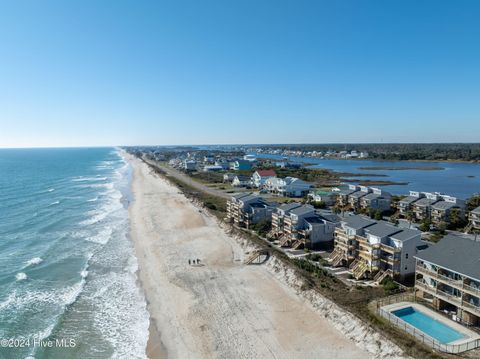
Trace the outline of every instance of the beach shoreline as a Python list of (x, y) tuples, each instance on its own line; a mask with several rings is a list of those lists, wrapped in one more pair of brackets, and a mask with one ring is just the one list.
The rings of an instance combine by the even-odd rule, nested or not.
[[(130, 207), (131, 233), (139, 266), (138, 276), (147, 300), (147, 308), (150, 314), (150, 326), (147, 352), (148, 358), (198, 358), (231, 357), (261, 358), (322, 357), (339, 358), (343, 357), (372, 358), (371, 354), (358, 347), (309, 306), (292, 290), (281, 283), (263, 266), (247, 266), (242, 264), (246, 251), (219, 226), (215, 219), (194, 205), (177, 188), (153, 173), (143, 162), (126, 154), (133, 170), (132, 189), (135, 198)], [(201, 259), (199, 266), (188, 265), (188, 259)]]

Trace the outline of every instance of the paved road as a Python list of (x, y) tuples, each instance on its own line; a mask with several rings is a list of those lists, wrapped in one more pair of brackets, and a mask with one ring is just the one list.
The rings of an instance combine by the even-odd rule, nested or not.
[(184, 173), (173, 168), (159, 163), (155, 161), (149, 160), (144, 158), (145, 162), (146, 162), (160, 169), (168, 174), (168, 175), (173, 177), (200, 191), (207, 193), (211, 195), (216, 196), (227, 199), (231, 198), (231, 194), (226, 193), (221, 190), (209, 187), (204, 184), (194, 180), (190, 177)]

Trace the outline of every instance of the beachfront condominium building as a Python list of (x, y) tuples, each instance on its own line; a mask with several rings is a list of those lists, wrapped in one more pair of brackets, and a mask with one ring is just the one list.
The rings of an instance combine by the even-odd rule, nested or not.
[(258, 170), (253, 173), (252, 178), (252, 182), (255, 187), (260, 188), (265, 184), (265, 181), (271, 178), (276, 178), (276, 173), (275, 171), (270, 169), (271, 170)]
[(350, 267), (355, 278), (360, 279), (366, 277), (381, 281), (386, 275), (403, 280), (407, 277), (413, 275), (415, 270), (415, 263), (414, 256), (421, 245), (421, 232), (417, 230), (400, 228), (383, 221), (375, 221), (363, 216), (356, 215), (342, 218), (340, 225), (335, 231), (334, 251), (331, 256), (333, 266), (344, 265)]
[(480, 231), (480, 207), (477, 207), (469, 213), (469, 229), (472, 229), (476, 231)]
[(372, 190), (368, 187), (364, 186), (360, 186), (358, 191), (356, 191), (348, 195), (348, 207), (353, 210), (356, 210), (360, 208), (360, 202), (363, 197), (372, 192)]
[(416, 277), (415, 288), (417, 296), (421, 297), (431, 302), (436, 309), (452, 315), (454, 319), (469, 325), (480, 326), (480, 242), (474, 241), (470, 239), (451, 235), (447, 235), (439, 242), (420, 252), (416, 256)]
[(271, 215), (276, 206), (266, 201), (260, 196), (249, 193), (234, 194), (227, 202), (227, 213), (226, 220), (238, 226), (248, 228), (252, 225), (265, 220), (271, 221)]
[(458, 199), (458, 198), (445, 195), (441, 195), (441, 200), (432, 205), (431, 210), (431, 217), (432, 223), (437, 224), (437, 225), (443, 222), (449, 224), (453, 219), (454, 215), (458, 217), (458, 220), (463, 220), (465, 217), (465, 201)]
[(283, 221), (282, 233), (279, 237), (281, 246), (288, 246), (294, 249), (308, 248), (309, 249), (315, 249), (331, 247), (333, 243), (333, 235), (335, 228), (339, 223), (339, 217), (330, 213), (317, 213), (312, 205), (302, 205), (291, 209), (284, 214)]
[(302, 206), (302, 203), (294, 202), (292, 203), (288, 203), (280, 205), (272, 212), (272, 228), (269, 236), (273, 238), (281, 238), (284, 234), (284, 221), (285, 217), (289, 215), (290, 211), (294, 209)]
[(381, 211), (381, 212), (390, 210), (391, 206), (391, 197), (392, 197), (390, 193), (377, 188), (371, 188), (371, 192), (360, 198), (360, 208), (366, 210), (370, 209), (372, 210)]
[(398, 208), (400, 216), (404, 217), (404, 218), (409, 216), (410, 215), (411, 215), (413, 220), (413, 204), (420, 199), (425, 197), (426, 196), (422, 193), (417, 191), (410, 191), (409, 196), (405, 197), (398, 202)]
[(279, 178), (277, 177), (272, 177), (265, 180), (264, 188), (270, 192), (276, 194), (280, 196), (295, 197), (302, 197), (307, 195), (313, 185), (298, 178), (292, 177)]
[(344, 208), (348, 206), (348, 198), (351, 194), (360, 190), (361, 189), (357, 186), (353, 185), (348, 185), (348, 187), (341, 190), (337, 192), (337, 204), (340, 208)]
[(412, 209), (414, 217), (417, 221), (423, 221), (431, 218), (431, 214), (432, 206), (436, 203), (441, 200), (441, 196), (437, 193), (431, 193), (425, 192), (423, 197), (419, 199), (412, 204)]

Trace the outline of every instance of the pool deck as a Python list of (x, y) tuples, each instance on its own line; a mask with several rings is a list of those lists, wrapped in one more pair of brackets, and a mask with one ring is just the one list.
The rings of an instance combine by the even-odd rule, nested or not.
[(394, 304), (386, 305), (381, 308), (387, 312), (391, 312), (409, 307), (411, 307), (418, 311), (423, 313), (463, 334), (466, 337), (445, 344), (463, 344), (471, 341), (476, 339), (480, 339), (480, 334), (477, 333), (454, 321), (450, 319), (445, 317), (439, 313), (418, 303), (410, 302), (399, 302)]

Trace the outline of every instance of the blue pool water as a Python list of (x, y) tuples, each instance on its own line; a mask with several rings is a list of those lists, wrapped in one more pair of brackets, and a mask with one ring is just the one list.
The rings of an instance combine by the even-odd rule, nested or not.
[(464, 335), (444, 324), (421, 312), (417, 311), (413, 307), (409, 307), (394, 311), (393, 314), (426, 334), (442, 343), (448, 343), (463, 338)]

